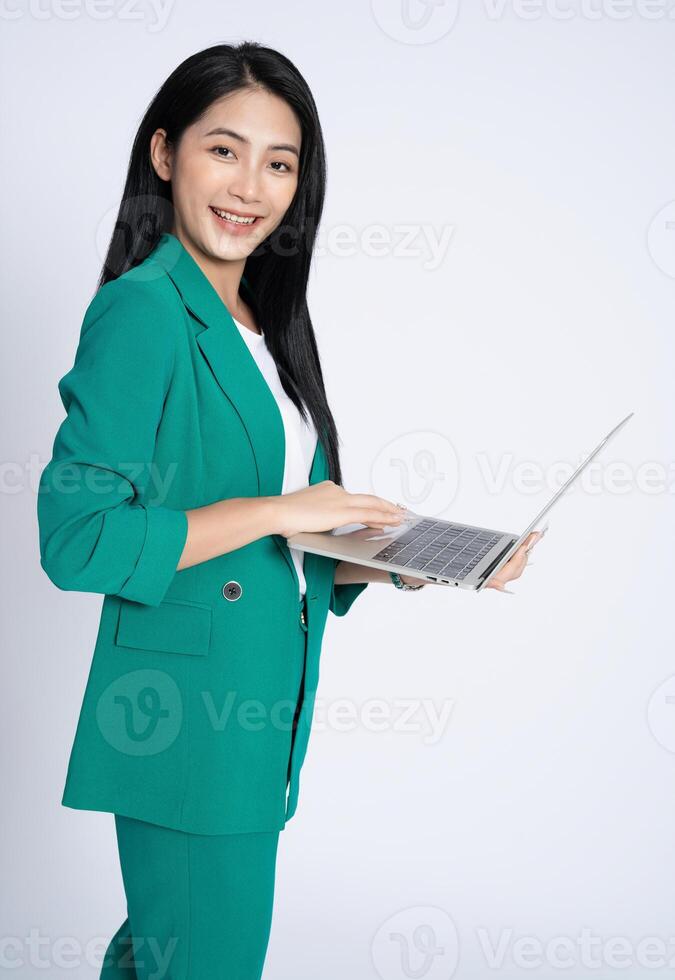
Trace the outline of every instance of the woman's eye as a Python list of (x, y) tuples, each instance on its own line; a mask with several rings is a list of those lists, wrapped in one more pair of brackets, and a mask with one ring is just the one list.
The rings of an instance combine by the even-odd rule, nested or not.
[[(233, 154), (229, 147), (219, 146), (212, 149), (214, 153), (224, 159), (229, 159)], [(274, 161), (271, 165), (275, 170), (277, 172), (283, 172), (275, 168), (281, 167), (285, 167), (287, 172), (292, 172), (292, 169), (290, 165), (282, 161)], [(230, 154), (227, 156), (224, 154)]]

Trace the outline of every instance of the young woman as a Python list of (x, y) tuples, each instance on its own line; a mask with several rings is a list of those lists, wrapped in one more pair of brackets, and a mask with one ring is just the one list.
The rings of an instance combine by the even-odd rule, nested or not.
[[(134, 142), (121, 207), (97, 291), (86, 311), (73, 367), (58, 383), (66, 415), (55, 437), (52, 459), (41, 474), (38, 501), (41, 565), (58, 588), (104, 594), (99, 630), (61, 801), (67, 806), (114, 813), (128, 915), (109, 946), (101, 977), (255, 980), (261, 976), (271, 922), (278, 835), (295, 811), (315, 697), (322, 637), (328, 612), (343, 616), (370, 581), (391, 581), (388, 573), (289, 549), (284, 539), (297, 531), (321, 531), (354, 522), (380, 528), (401, 522), (401, 507), (376, 495), (348, 492), (342, 487), (336, 427), (327, 400), (305, 292), (325, 187), (324, 146), (315, 104), (303, 78), (287, 57), (255, 43), (215, 46), (186, 59), (163, 84), (144, 115)], [(495, 589), (521, 574), (534, 533), (489, 585)]]

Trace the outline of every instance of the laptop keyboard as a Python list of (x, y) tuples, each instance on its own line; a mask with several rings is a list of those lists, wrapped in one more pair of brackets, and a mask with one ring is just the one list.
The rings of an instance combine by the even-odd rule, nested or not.
[(387, 545), (372, 559), (440, 576), (457, 579), (464, 579), (503, 536), (478, 529), (464, 527), (443, 521), (425, 518), (392, 542)]

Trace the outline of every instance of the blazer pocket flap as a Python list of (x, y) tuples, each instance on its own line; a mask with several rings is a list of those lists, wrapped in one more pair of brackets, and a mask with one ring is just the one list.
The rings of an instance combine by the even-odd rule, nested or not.
[(144, 604), (127, 601), (121, 603), (115, 644), (120, 646), (153, 651), (203, 656), (209, 654), (212, 620), (212, 609), (208, 605), (179, 600), (168, 600), (155, 607)]

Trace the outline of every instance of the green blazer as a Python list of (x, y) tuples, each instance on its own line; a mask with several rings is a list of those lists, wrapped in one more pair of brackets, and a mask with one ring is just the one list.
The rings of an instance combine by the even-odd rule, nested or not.
[[(305, 553), (307, 655), (304, 694), (292, 751), (290, 724), (273, 724), (267, 710), (292, 696), (289, 665), (305, 632), (300, 620), (299, 580), (284, 536), (272, 534), (205, 562), (175, 571), (187, 536), (187, 511), (225, 498), (280, 495), (284, 470), (285, 434), (277, 403), (223, 302), (190, 254), (175, 236), (166, 233), (143, 263), (100, 288), (86, 310), (73, 367), (57, 384), (67, 414), (57, 432), (50, 461), (40, 475), (37, 503), (41, 565), (57, 588), (104, 594), (97, 638), (69, 762), (62, 804), (70, 807), (113, 812), (193, 833), (210, 834), (280, 830), (296, 811), (301, 766), (306, 753), (318, 681), (321, 644), (328, 612), (343, 616), (368, 583), (334, 585), (335, 559)], [(328, 478), (327, 459), (319, 441), (311, 468), (310, 485)], [(238, 713), (240, 704), (256, 702), (252, 715)]]

